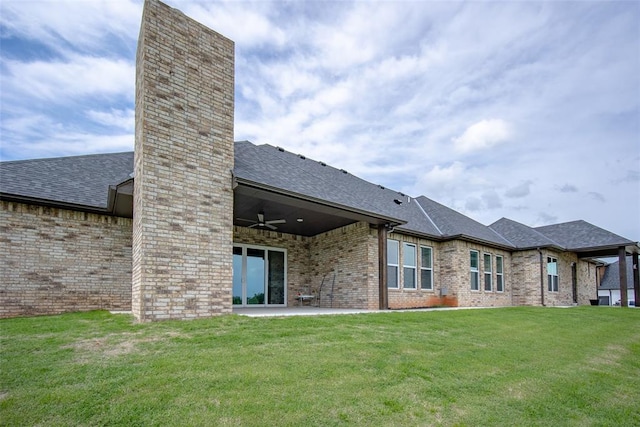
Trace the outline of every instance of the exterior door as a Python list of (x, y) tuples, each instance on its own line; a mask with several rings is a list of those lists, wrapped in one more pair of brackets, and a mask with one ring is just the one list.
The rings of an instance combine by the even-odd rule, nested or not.
[(238, 306), (275, 305), (285, 305), (286, 297), (286, 252), (280, 249), (243, 245), (233, 247), (233, 304)]

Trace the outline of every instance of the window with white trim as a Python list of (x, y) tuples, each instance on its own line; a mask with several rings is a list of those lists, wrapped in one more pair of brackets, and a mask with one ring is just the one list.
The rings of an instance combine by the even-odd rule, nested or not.
[(470, 253), (470, 284), (471, 290), (475, 291), (479, 290), (479, 252), (471, 250)]
[(399, 241), (389, 239), (387, 242), (387, 280), (388, 288), (392, 288), (397, 289), (399, 286)]
[(504, 292), (504, 264), (503, 257), (499, 255), (496, 255), (496, 291), (499, 292)]
[(421, 289), (426, 290), (433, 290), (433, 272), (432, 251), (432, 247), (421, 246), (420, 249), (421, 256), (420, 273), (420, 285)]
[(553, 257), (547, 257), (547, 264), (548, 286), (548, 292), (558, 292), (559, 290), (558, 277), (557, 258)]
[(403, 288), (408, 289), (416, 289), (417, 276), (416, 278), (417, 270), (416, 245), (404, 242), (403, 243)]
[(484, 291), (492, 291), (493, 286), (492, 269), (492, 258), (491, 254), (486, 254), (486, 252), (483, 256), (484, 266), (483, 264), (484, 270), (483, 268), (484, 274)]

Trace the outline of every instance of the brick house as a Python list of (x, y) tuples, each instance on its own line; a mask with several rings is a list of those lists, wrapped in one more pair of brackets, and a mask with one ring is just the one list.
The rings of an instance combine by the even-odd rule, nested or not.
[(424, 196), (415, 198), (363, 180), (347, 172), (277, 147), (233, 140), (234, 98), (234, 43), (157, 0), (145, 0), (137, 57), (135, 152), (6, 162), (0, 163), (0, 261), (3, 271), (0, 281), (0, 317), (101, 309), (131, 310), (138, 321), (197, 318), (229, 313), (237, 306), (293, 306), (302, 295), (322, 306), (370, 309), (428, 307), (440, 305), (471, 306), (550, 305), (587, 304), (596, 297), (596, 256), (632, 254), (637, 265), (639, 244), (582, 221), (532, 228), (504, 218), (487, 227)]

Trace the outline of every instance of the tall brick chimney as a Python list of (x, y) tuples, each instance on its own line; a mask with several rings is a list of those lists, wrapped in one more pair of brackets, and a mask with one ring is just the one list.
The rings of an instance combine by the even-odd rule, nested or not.
[(208, 317), (232, 311), (232, 231), (233, 197), (231, 170), (234, 164), (233, 124), (234, 120), (234, 43), (158, 0), (145, 0), (137, 53), (133, 249), (132, 312), (139, 321)]

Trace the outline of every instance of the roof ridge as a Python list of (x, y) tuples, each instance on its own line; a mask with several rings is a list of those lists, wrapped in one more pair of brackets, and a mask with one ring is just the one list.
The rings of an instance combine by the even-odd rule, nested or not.
[[(499, 231), (494, 230), (492, 226), (500, 220), (498, 220), (493, 223), (487, 226), (490, 229), (499, 236), (514, 247), (514, 248), (518, 248), (519, 247), (507, 238), (498, 232)], [(508, 219), (504, 217), (500, 218), (503, 219), (508, 220)]]
[[(539, 228), (546, 227), (554, 225), (558, 225), (556, 224), (551, 224), (546, 226), (534, 227), (529, 226), (525, 224), (523, 224), (513, 220), (510, 220), (528, 228), (538, 235), (548, 240), (555, 245), (564, 250), (567, 250), (567, 248), (553, 239), (547, 235), (539, 231)], [(572, 222), (576, 222), (574, 221), (569, 221)]]
[(420, 197), (424, 197), (426, 198), (427, 197), (422, 195), (414, 199), (420, 210), (431, 223), (442, 237), (444, 237), (444, 234), (430, 216), (429, 216), (420, 203), (419, 199)]

